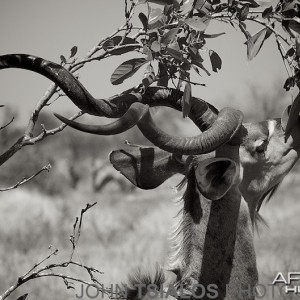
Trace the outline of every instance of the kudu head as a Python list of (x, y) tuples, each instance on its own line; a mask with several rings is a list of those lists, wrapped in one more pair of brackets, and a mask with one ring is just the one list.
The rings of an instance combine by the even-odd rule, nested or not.
[(138, 187), (145, 189), (154, 189), (174, 174), (179, 173), (184, 175), (187, 186), (184, 198), (182, 218), (175, 236), (177, 250), (173, 258), (171, 268), (176, 275), (176, 283), (180, 282), (188, 289), (195, 283), (201, 283), (206, 288), (211, 284), (216, 284), (218, 292), (218, 299), (224, 299), (226, 294), (229, 299), (253, 299), (253, 294), (242, 293), (237, 285), (254, 287), (257, 282), (257, 276), (252, 227), (255, 215), (265, 197), (272, 194), (278, 185), (296, 162), (299, 156), (300, 136), (300, 121), (294, 128), (287, 140), (281, 119), (277, 119), (255, 123), (243, 123), (243, 113), (228, 107), (219, 112), (213, 106), (198, 98), (192, 98), (189, 116), (201, 132), (197, 137), (174, 137), (164, 132), (156, 126), (148, 107), (159, 106), (166, 106), (182, 111), (182, 92), (164, 87), (149, 87), (142, 93), (137, 89), (132, 89), (106, 100), (93, 98), (74, 76), (61, 66), (43, 59), (26, 55), (6, 55), (0, 57), (0, 69), (9, 68), (23, 68), (39, 73), (54, 81), (77, 106), (85, 112), (93, 115), (120, 119), (110, 124), (102, 126), (81, 124), (56, 115), (63, 122), (76, 129), (98, 135), (111, 135), (123, 132), (136, 125), (147, 139), (153, 143), (156, 147), (130, 147), (129, 149), (113, 151), (110, 156), (113, 166)]
[(272, 196), (283, 179), (287, 175), (299, 158), (300, 136), (300, 119), (296, 124), (288, 136), (285, 130), (289, 107), (283, 113), (282, 118), (278, 118), (257, 123), (248, 123), (244, 124), (246, 131), (244, 138), (239, 150), (243, 174), (240, 186), (240, 190), (250, 207), (250, 211), (259, 210), (264, 199), (269, 198)]

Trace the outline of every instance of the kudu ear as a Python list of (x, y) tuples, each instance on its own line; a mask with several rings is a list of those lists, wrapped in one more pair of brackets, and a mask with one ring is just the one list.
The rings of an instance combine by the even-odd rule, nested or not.
[(238, 175), (238, 169), (236, 164), (233, 160), (225, 158), (213, 158), (202, 161), (199, 165), (195, 170), (196, 178), (200, 192), (207, 198), (211, 200), (218, 200), (222, 198), (228, 191), (234, 183)]
[(116, 170), (120, 171), (132, 184), (142, 189), (153, 189), (157, 187), (170, 177), (177, 173), (184, 174), (184, 164), (180, 157), (155, 147), (133, 147), (126, 150), (121, 149), (110, 153), (110, 161)]

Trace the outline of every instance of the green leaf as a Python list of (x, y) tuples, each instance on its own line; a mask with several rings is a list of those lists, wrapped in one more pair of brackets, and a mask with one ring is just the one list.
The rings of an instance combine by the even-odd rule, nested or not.
[(187, 14), (188, 13), (192, 10), (193, 6), (194, 0), (186, 0), (182, 1), (179, 1), (180, 3), (179, 13), (183, 15)]
[[(124, 38), (124, 41), (122, 36), (116, 36), (104, 42), (103, 47), (104, 50), (111, 50), (110, 54), (113, 55), (120, 55), (134, 50), (139, 47), (139, 44), (134, 39), (127, 37)], [(115, 47), (121, 45), (130, 45), (133, 44), (132, 46), (126, 47), (119, 49), (112, 49)], [(123, 40), (122, 44), (120, 44), (122, 40)], [(138, 46), (134, 46), (135, 43)]]
[(212, 2), (207, 0), (204, 4), (199, 11), (202, 14), (206, 16), (211, 15), (213, 12), (213, 7), (211, 3)]
[(163, 26), (166, 19), (166, 17), (163, 13), (162, 9), (158, 8), (151, 8), (150, 14), (148, 22), (148, 30), (153, 30), (159, 28)]
[(256, 0), (256, 1), (260, 6), (261, 8), (269, 6), (272, 4), (273, 0)]
[(131, 76), (137, 72), (137, 70), (147, 62), (147, 60), (143, 58), (135, 58), (124, 62), (116, 68), (111, 77), (111, 82), (113, 85), (117, 85), (123, 83), (124, 80), (131, 77)]
[(190, 54), (192, 63), (196, 64), (195, 63), (195, 62), (202, 63), (203, 61), (203, 59), (199, 53), (198, 49), (192, 46), (191, 45), (188, 49), (189, 53)]
[(184, 118), (188, 117), (191, 107), (190, 100), (191, 102), (192, 95), (191, 90), (191, 86), (190, 82), (187, 82), (185, 86), (182, 102), (182, 108), (183, 118)]
[(300, 43), (298, 39), (296, 41), (296, 54), (299, 58), (300, 56)]
[[(267, 30), (265, 38), (266, 41), (271, 35), (272, 33), (273, 35), (273, 31), (269, 28), (266, 28)], [(271, 24), (269, 25), (272, 26), (273, 29), (275, 27), (274, 23), (276, 22), (274, 22)]]
[(239, 27), (241, 31), (245, 36), (246, 39), (248, 40), (251, 36), (249, 32), (247, 31), (247, 27), (245, 23), (241, 21), (240, 23), (239, 21)]
[(151, 50), (154, 52), (159, 52), (161, 50), (161, 46), (159, 42), (156, 40), (157, 41), (153, 41), (151, 45)]
[(145, 45), (143, 48), (143, 52), (147, 57), (147, 61), (151, 61), (153, 60), (152, 51)]
[(195, 5), (194, 8), (195, 9), (201, 9), (206, 2), (206, 0), (197, 0)]
[(191, 67), (191, 64), (187, 59), (183, 58), (183, 62), (180, 66), (180, 69), (185, 71), (189, 71)]
[(143, 13), (141, 11), (138, 16), (142, 24), (145, 31), (147, 31), (148, 24), (148, 20), (147, 16)]
[(247, 43), (246, 41), (247, 49), (247, 56), (249, 61), (251, 60), (257, 55), (261, 48), (265, 40), (267, 31), (267, 28), (264, 28), (258, 32), (253, 36), (248, 38)]
[(168, 48), (171, 49), (178, 51), (180, 51), (180, 48), (178, 43), (176, 42), (173, 43), (168, 45)]
[(284, 131), (286, 131), (287, 124), (289, 119), (289, 115), (291, 107), (291, 105), (289, 105), (283, 112), (281, 116), (281, 126)]
[(149, 24), (152, 24), (158, 21), (163, 16), (163, 12), (162, 9), (158, 8), (151, 8), (150, 14), (149, 17)]
[(165, 25), (163, 16), (161, 19), (155, 22), (148, 25), (148, 31), (151, 32), (155, 31)]
[(71, 53), (70, 58), (74, 57), (76, 54), (78, 49), (77, 46), (73, 46), (71, 49)]
[(183, 86), (183, 81), (179, 78), (176, 88), (177, 90), (181, 90), (182, 84)]
[(163, 13), (165, 16), (169, 16), (174, 10), (174, 9), (173, 5), (166, 5), (165, 4)]
[(182, 68), (185, 69), (189, 69), (190, 67), (190, 62), (184, 57), (183, 56), (181, 52), (176, 50), (169, 47), (165, 48), (166, 52), (174, 58), (176, 59), (182, 63), (184, 63), (184, 65), (182, 65)]
[(66, 56), (60, 55), (61, 62), (65, 64), (67, 63), (67, 61), (65, 57)]
[(158, 83), (157, 81), (157, 86), (161, 86), (166, 87), (168, 86), (169, 76), (167, 75), (164, 76), (159, 78)]
[[(201, 68), (204, 72), (205, 70), (205, 73), (209, 76), (211, 75), (209, 71), (205, 68), (203, 64), (198, 61), (194, 61), (192, 60), (191, 62), (192, 64), (197, 66)], [(200, 72), (199, 72), (194, 68), (196, 72), (200, 75), (201, 75)]]
[(220, 57), (215, 51), (211, 50), (209, 52), (211, 64), (212, 64), (212, 68), (214, 72), (218, 72), (218, 70), (220, 70), (222, 66), (222, 61)]
[(28, 294), (28, 293), (25, 294), (17, 298), (19, 299), (16, 300), (25, 300), (27, 298)]
[(294, 77), (291, 77), (287, 78), (284, 84), (284, 87), (283, 88), (287, 91), (291, 90), (289, 89), (295, 86), (296, 82), (295, 83), (295, 79)]
[(168, 47), (166, 49), (167, 53), (171, 55), (174, 58), (178, 60), (182, 60), (183, 57), (181, 52), (172, 48)]
[(240, 0), (241, 3), (246, 3), (250, 6), (248, 7), (256, 8), (261, 6), (255, 1), (253, 0)]
[[(106, 50), (113, 48), (118, 45), (119, 45), (123, 38), (123, 36), (114, 36), (114, 37), (108, 40), (103, 43), (103, 49)], [(122, 45), (132, 44), (136, 44), (137, 43), (136, 40), (133, 39), (128, 37), (125, 37), (123, 43), (122, 41)]]
[(146, 69), (144, 75), (144, 77), (142, 81), (144, 85), (145, 89), (153, 83), (155, 79), (155, 75), (154, 70), (151, 64), (149, 64)]
[(173, 0), (148, 0), (148, 2), (149, 2), (162, 5), (169, 5), (173, 4)]
[(198, 68), (193, 65), (192, 66), (194, 70), (195, 70), (198, 75), (202, 77), (200, 72)]
[(292, 18), (297, 16), (299, 11), (298, 7), (299, 3), (299, 1), (295, 0), (297, 1), (293, 0), (295, 1), (285, 1), (282, 3), (282, 7), (281, 14), (286, 18)]
[(164, 64), (160, 62), (158, 68), (159, 69), (158, 71), (159, 79), (157, 83), (157, 86), (162, 86), (167, 87), (168, 85), (169, 77), (168, 73), (168, 69)]
[(294, 100), (289, 112), (289, 115), (287, 123), (285, 130), (285, 138), (287, 139), (290, 135), (294, 127), (297, 125), (299, 116), (300, 108), (300, 93), (299, 93)]
[(125, 47), (120, 49), (114, 49), (110, 51), (110, 54), (113, 55), (122, 55), (122, 54), (130, 52), (135, 50), (139, 47), (135, 46), (127, 46), (129, 47)]
[(176, 37), (178, 30), (178, 28), (175, 28), (171, 29), (164, 34), (161, 39), (161, 44), (165, 45), (166, 46), (170, 43), (174, 41)]
[(262, 18), (268, 18), (272, 15), (273, 11), (273, 8), (274, 7), (270, 6), (268, 7), (264, 10), (262, 14)]
[(227, 33), (223, 32), (222, 33), (212, 34), (204, 34), (200, 35), (205, 39), (206, 38), (215, 38), (225, 34)]
[(206, 24), (199, 18), (189, 18), (183, 21), (188, 25), (188, 26), (197, 31), (204, 32), (206, 30), (207, 26), (207, 24)]
[(294, 48), (292, 46), (286, 53), (285, 58), (290, 57), (292, 57), (295, 53), (296, 52)]
[(290, 20), (288, 23), (288, 27), (299, 34), (300, 34), (300, 22), (299, 22), (295, 20)]
[(245, 21), (247, 18), (249, 11), (249, 6), (247, 3), (245, 6), (244, 5), (242, 9), (241, 9), (239, 17), (240, 21)]

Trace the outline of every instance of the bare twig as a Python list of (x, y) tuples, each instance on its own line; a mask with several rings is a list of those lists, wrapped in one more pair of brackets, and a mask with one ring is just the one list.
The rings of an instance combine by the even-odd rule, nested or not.
[[(206, 84), (199, 83), (188, 80), (189, 79), (180, 78), (182, 81), (187, 82), (193, 85), (197, 86), (201, 86), (206, 87)], [(174, 78), (178, 79), (177, 75), (176, 77), (175, 75)]]
[(49, 106), (56, 102), (59, 98), (66, 96), (64, 93), (60, 93), (59, 90), (55, 93), (57, 93), (57, 97), (50, 102), (45, 105), (45, 106)]
[[(27, 139), (24, 142), (24, 146), (27, 145), (33, 145), (42, 140), (46, 137), (51, 135), (55, 135), (57, 133), (62, 131), (67, 125), (63, 123), (61, 125), (53, 129), (49, 130), (46, 129), (42, 123), (41, 125), (42, 129), (42, 133), (41, 133), (37, 136), (33, 138)], [(76, 119), (84, 114), (82, 111), (80, 111), (71, 117), (70, 120), (72, 120)]]
[[(35, 264), (34, 265), (31, 269), (26, 272), (22, 277), (21, 275), (21, 278), (25, 278), (28, 275), (35, 269), (41, 265), (46, 261), (50, 259), (53, 256), (58, 254), (58, 249), (54, 249), (56, 250), (52, 250), (49, 255), (48, 255), (42, 259), (42, 260)], [(52, 246), (49, 246), (50, 251), (52, 248)]]
[(124, 144), (129, 146), (132, 147), (139, 147), (137, 148), (147, 147), (142, 145), (131, 143), (130, 141), (126, 140), (124, 140)]
[[(129, 49), (135, 47), (133, 48), (141, 49), (142, 47), (142, 45), (136, 44), (125, 44), (127, 45), (122, 45), (116, 46), (110, 49), (105, 50), (105, 51), (97, 56), (89, 57), (75, 64), (74, 63), (74, 67), (81, 66), (79, 65), (94, 61), (99, 61), (109, 56), (114, 52), (118, 50), (129, 48)], [(103, 47), (99, 46), (99, 50), (102, 50), (102, 48)], [(126, 37), (127, 34), (125, 33), (124, 37)]]
[[(0, 156), (0, 166), (4, 163), (16, 153), (20, 150), (25, 146), (29, 145), (33, 145), (50, 135), (53, 135), (63, 130), (67, 125), (65, 124), (61, 124), (61, 125), (51, 130), (47, 130), (42, 125), (42, 133), (37, 136), (33, 138), (29, 138), (31, 137), (25, 135), (21, 137), (7, 150), (2, 154)], [(77, 118), (82, 115), (83, 115), (83, 112), (78, 112), (77, 114), (73, 115), (69, 120), (73, 120)]]
[[(51, 104), (47, 104), (54, 94), (59, 90), (58, 86), (52, 83), (48, 88), (40, 100), (39, 100), (31, 114), (28, 124), (23, 136), (22, 136), (15, 142), (13, 146), (1, 155), (0, 156), (0, 166), (25, 146), (29, 145), (33, 145), (50, 135), (53, 135), (61, 131), (66, 127), (65, 124), (62, 125), (57, 128), (50, 130), (44, 130), (39, 136), (33, 137), (33, 132), (40, 113), (42, 109), (46, 106)], [(116, 46), (117, 48), (109, 49), (104, 53), (93, 58), (96, 53), (103, 49), (103, 44), (108, 40), (115, 36), (120, 32), (124, 31), (128, 34), (129, 23), (133, 16), (137, 2), (138, 1), (131, 1), (131, 6), (129, 10), (129, 14), (124, 25), (123, 25), (110, 35), (103, 39), (98, 42), (86, 55), (82, 60), (77, 61), (74, 59), (72, 63), (66, 68), (73, 73), (77, 71), (83, 67), (87, 62), (95, 60), (100, 60), (111, 54), (114, 49), (120, 49), (129, 47), (134, 45), (126, 45)], [(82, 114), (82, 111), (76, 115), (72, 118), (75, 118)], [(136, 43), (134, 46), (138, 48), (140, 46)], [(4, 107), (2, 104), (0, 107)]]
[(36, 177), (41, 173), (45, 171), (50, 171), (51, 167), (50, 163), (49, 163), (43, 167), (43, 168), (33, 175), (29, 177), (24, 177), (18, 182), (14, 185), (13, 186), (1, 189), (0, 188), (0, 192), (8, 191), (14, 189), (18, 188), (20, 186), (25, 184), (30, 181)]
[(282, 44), (277, 35), (275, 35), (276, 37), (276, 41), (278, 49), (284, 64), (287, 74), (290, 78), (291, 75), (290, 72), (293, 73), (289, 65), (287, 65), (286, 60), (286, 51)]
[[(251, 16), (246, 18), (246, 20), (250, 21), (255, 22), (262, 25), (270, 30), (277, 36), (281, 39), (288, 45), (290, 45), (290, 43), (287, 38), (286, 38), (275, 29), (269, 24), (265, 23), (265, 22), (258, 19), (257, 20), (257, 16)], [(228, 14), (229, 13), (217, 13), (212, 15), (212, 17), (215, 19), (221, 18), (232, 20), (233, 16)], [(251, 13), (256, 13), (254, 12), (253, 12)]]
[[(74, 252), (79, 241), (81, 233), (82, 223), (84, 213), (91, 208), (97, 204), (97, 202), (96, 202), (92, 204), (87, 204), (87, 205), (83, 210), (82, 208), (79, 220), (79, 226), (78, 223), (78, 217), (76, 218), (74, 223), (73, 226), (73, 233), (70, 237), (70, 239), (72, 246), (72, 250), (71, 255), (69, 260), (71, 263), (74, 253)], [(78, 224), (78, 228), (77, 226)]]
[[(91, 204), (87, 204), (85, 208), (81, 210), (80, 217), (76, 217), (73, 227), (73, 233), (71, 236), (72, 248), (70, 258), (70, 260), (59, 263), (51, 263), (47, 265), (42, 267), (41, 265), (50, 260), (54, 256), (58, 254), (58, 249), (53, 250), (46, 256), (40, 261), (35, 264), (23, 275), (19, 277), (15, 283), (0, 296), (0, 300), (4, 300), (10, 295), (18, 288), (25, 283), (31, 280), (44, 277), (58, 277), (62, 279), (68, 288), (73, 288), (72, 282), (76, 282), (81, 283), (87, 285), (93, 285), (97, 284), (97, 288), (104, 294), (108, 295), (110, 297), (118, 297), (119, 293), (114, 291), (110, 288), (105, 288), (97, 279), (94, 274), (102, 274), (104, 273), (94, 268), (78, 262), (73, 261), (73, 254), (78, 244), (80, 238), (83, 221), (83, 217), (85, 212), (86, 212), (97, 204), (95, 203)], [(61, 274), (60, 269), (66, 269), (71, 265), (76, 266), (82, 268), (86, 270), (91, 280), (84, 280), (84, 279), (62, 273)], [(49, 249), (53, 248), (50, 245)]]
[(8, 123), (3, 126), (0, 127), (0, 131), (1, 130), (5, 128), (11, 124), (14, 120), (14, 117), (12, 117), (12, 118)]

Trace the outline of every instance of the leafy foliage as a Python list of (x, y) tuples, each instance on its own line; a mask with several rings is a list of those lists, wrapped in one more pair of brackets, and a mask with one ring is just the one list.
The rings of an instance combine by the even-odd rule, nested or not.
[(147, 62), (147, 60), (143, 58), (134, 58), (123, 63), (119, 66), (116, 69), (113, 73), (111, 77), (111, 83), (115, 85), (122, 83), (124, 80), (130, 77), (143, 65)]
[[(140, 22), (139, 33), (132, 37), (116, 36), (106, 41), (103, 47), (107, 49), (121, 45), (129, 45), (121, 50), (113, 50), (110, 54), (119, 55), (134, 50), (144, 55), (144, 60), (140, 58), (125, 62), (116, 69), (111, 78), (113, 84), (119, 84), (131, 76), (147, 61), (154, 67), (157, 71), (151, 78), (155, 78), (145, 84), (145, 76), (141, 85), (145, 88), (156, 81), (159, 85), (166, 86), (172, 82), (179, 90), (182, 86), (182, 81), (190, 82), (190, 77), (196, 74), (211, 76), (208, 66), (210, 63), (212, 71), (217, 72), (222, 69), (222, 57), (212, 49), (207, 49), (207, 39), (216, 38), (226, 33), (206, 33), (212, 22), (223, 22), (233, 27), (244, 34), (248, 60), (254, 59), (263, 47), (265, 40), (272, 36), (276, 42), (287, 70), (288, 77), (284, 87), (287, 91), (298, 83), (300, 76), (300, 66), (299, 62), (300, 50), (298, 40), (300, 32), (300, 0), (280, 0), (277, 4), (272, 1), (248, 0), (158, 0), (140, 0), (136, 3), (140, 5), (148, 12), (139, 12), (139, 18)], [(252, 22), (260, 24), (261, 28), (257, 33), (251, 33), (247, 27)], [(283, 36), (281, 26), (287, 35)], [(197, 78), (193, 84), (200, 84)], [(208, 56), (210, 61), (205, 61)], [(177, 85), (173, 80), (178, 80)]]
[[(139, 85), (135, 85), (139, 93), (144, 93), (148, 87), (154, 84), (166, 87), (171, 85), (183, 92), (182, 104), (183, 108), (183, 117), (188, 116), (190, 108), (190, 101), (192, 97), (192, 85), (204, 85), (200, 80), (204, 77), (222, 71), (222, 53), (218, 53), (209, 47), (208, 39), (217, 39), (226, 32), (210, 32), (212, 22), (221, 22), (226, 25), (231, 26), (243, 34), (246, 47), (245, 56), (250, 61), (256, 57), (264, 46), (267, 39), (275, 41), (284, 63), (288, 76), (283, 86), (287, 91), (294, 87), (299, 85), (300, 73), (300, 0), (282, 0), (276, 1), (264, 0), (141, 0), (129, 1), (125, 0), (125, 15), (126, 23), (112, 34), (98, 43), (87, 55), (84, 59), (77, 59), (77, 46), (72, 47), (68, 56), (60, 55), (61, 62), (75, 77), (79, 76), (76, 72), (88, 62), (101, 60), (112, 56), (131, 55), (130, 59), (126, 58), (115, 70), (111, 76), (111, 84), (116, 85), (121, 84), (142, 69)], [(60, 97), (64, 95), (59, 89), (54, 90), (48, 89), (42, 101), (37, 104), (24, 136), (34, 136), (34, 130), (41, 110), (54, 102)], [(30, 139), (33, 145), (46, 137), (55, 134), (65, 127), (58, 127), (51, 130), (44, 130), (42, 134)], [(300, 110), (297, 97), (290, 110), (291, 114), (288, 128), (290, 129)], [(135, 9), (139, 6), (139, 17), (133, 25)], [(252, 32), (251, 22), (259, 26), (258, 32)], [(49, 101), (55, 92), (59, 96), (51, 102)], [(19, 143), (21, 148), (29, 143)]]

